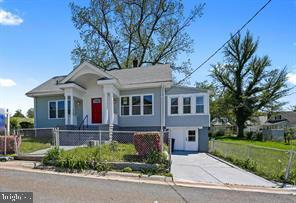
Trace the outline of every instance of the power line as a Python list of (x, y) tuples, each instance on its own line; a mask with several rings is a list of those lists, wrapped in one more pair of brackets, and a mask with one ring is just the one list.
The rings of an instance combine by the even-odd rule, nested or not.
[(181, 80), (177, 83), (177, 85), (181, 83), (191, 76), (194, 73), (204, 65), (212, 58), (227, 44), (237, 35), (254, 19), (272, 0), (268, 0), (252, 17), (239, 29), (238, 28), (237, 32), (233, 35), (221, 46), (211, 55), (202, 63), (195, 69)]

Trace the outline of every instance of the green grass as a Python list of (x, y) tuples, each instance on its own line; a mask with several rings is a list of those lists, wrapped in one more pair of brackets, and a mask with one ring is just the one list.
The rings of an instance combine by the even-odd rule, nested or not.
[(257, 141), (240, 139), (236, 137), (222, 136), (224, 137), (217, 137), (214, 139), (221, 141), (231, 143), (235, 143), (247, 145), (252, 145), (264, 147), (273, 148), (284, 150), (296, 150), (296, 140), (292, 140), (290, 145), (287, 144), (283, 142), (273, 141)]
[(116, 146), (115, 147), (110, 144), (105, 144), (100, 147), (81, 147), (66, 151), (63, 151), (61, 155), (63, 157), (78, 157), (83, 160), (87, 160), (91, 157), (97, 160), (106, 161), (128, 161), (131, 156), (136, 155), (136, 150), (133, 144), (116, 144)]
[(21, 142), (20, 151), (22, 153), (29, 153), (43, 149), (50, 148), (51, 146), (50, 141), (48, 140), (42, 140), (29, 137), (24, 137)]
[[(282, 149), (292, 149), (288, 148), (286, 144), (269, 141), (265, 142), (244, 140), (239, 140), (236, 138), (223, 138), (213, 142), (215, 143), (210, 142), (210, 145), (213, 150), (212, 153), (233, 163), (234, 164), (253, 172), (268, 179), (283, 182), (285, 173), (289, 160), (290, 154)], [(292, 161), (290, 177), (289, 177), (288, 181), (293, 184), (296, 184), (296, 156), (294, 156)]]

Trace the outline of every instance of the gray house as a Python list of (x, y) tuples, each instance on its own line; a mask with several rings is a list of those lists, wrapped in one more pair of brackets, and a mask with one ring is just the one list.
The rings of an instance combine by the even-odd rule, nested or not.
[(77, 129), (80, 125), (90, 126), (94, 129), (135, 130), (153, 130), (170, 129), (172, 137), (175, 139), (175, 150), (201, 151), (207, 151), (208, 143), (208, 128), (210, 124), (209, 105), (209, 91), (190, 87), (176, 86), (172, 85), (172, 75), (170, 65), (158, 65), (142, 68), (136, 68), (119, 70), (105, 71), (96, 67), (90, 63), (84, 62), (67, 75), (63, 76), (57, 76), (52, 78), (30, 91), (26, 95), (34, 98), (35, 118), (35, 127), (40, 128), (57, 127), (69, 129)]

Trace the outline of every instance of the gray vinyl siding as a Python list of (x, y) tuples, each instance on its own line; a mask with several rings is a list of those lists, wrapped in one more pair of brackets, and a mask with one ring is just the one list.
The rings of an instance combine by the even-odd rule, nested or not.
[(65, 123), (65, 119), (49, 119), (48, 112), (48, 101), (57, 100), (64, 100), (64, 96), (62, 95), (58, 95), (60, 96), (52, 96), (40, 97), (36, 97), (35, 101), (36, 111), (35, 126), (38, 128), (48, 128), (52, 127), (63, 126)]
[[(135, 116), (120, 116), (119, 112), (119, 118), (118, 122), (120, 127), (151, 127), (156, 128), (160, 127), (160, 103), (161, 105), (160, 98), (160, 91), (161, 91), (160, 87), (158, 88), (150, 88), (144, 89), (130, 90), (120, 91), (120, 95), (123, 96), (131, 95), (135, 95), (140, 94), (138, 95), (149, 94), (153, 94), (153, 103), (154, 107), (153, 115)], [(120, 112), (120, 108), (119, 111)]]
[(201, 129), (199, 129), (198, 136), (198, 151), (201, 152), (208, 152), (208, 140), (209, 142), (208, 133), (208, 127), (204, 127)]
[[(165, 111), (165, 117), (166, 127), (209, 127), (210, 114), (209, 116), (208, 114), (202, 115), (175, 115), (169, 116), (168, 113), (168, 97), (166, 97), (166, 101), (165, 102), (166, 106)], [(173, 95), (184, 94), (188, 94), (203, 93), (208, 91), (193, 88), (183, 87), (178, 87), (174, 86), (171, 88), (166, 90), (166, 96)]]

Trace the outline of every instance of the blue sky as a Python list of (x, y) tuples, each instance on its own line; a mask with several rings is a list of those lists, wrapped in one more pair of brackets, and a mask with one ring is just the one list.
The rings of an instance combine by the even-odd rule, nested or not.
[[(26, 97), (25, 93), (39, 84), (56, 75), (64, 75), (71, 71), (73, 66), (70, 55), (75, 40), (79, 39), (78, 33), (73, 26), (71, 19), (71, 14), (68, 4), (72, 1), (64, 0), (0, 0), (0, 106), (8, 108), (14, 111), (20, 108), (24, 111), (33, 106), (33, 99)], [(190, 58), (193, 66), (196, 67), (229, 38), (230, 32), (234, 32), (264, 4), (267, 0), (214, 0), (198, 1), (184, 0), (186, 12), (195, 4), (205, 2), (206, 4), (203, 17), (193, 24), (188, 31), (193, 39), (195, 52), (188, 56), (182, 56), (182, 58)], [(296, 84), (296, 0), (273, 0), (268, 6), (248, 27), (252, 34), (260, 39), (258, 55), (269, 55), (272, 60), (273, 68), (280, 68), (287, 66), (289, 73), (289, 85)], [(220, 53), (207, 64), (195, 73), (190, 80), (192, 84), (196, 81), (202, 81), (209, 78), (210, 65), (222, 60), (222, 54)], [(283, 99), (292, 105), (296, 105), (296, 93)], [(86, 0), (76, 1), (79, 4), (87, 4)]]

